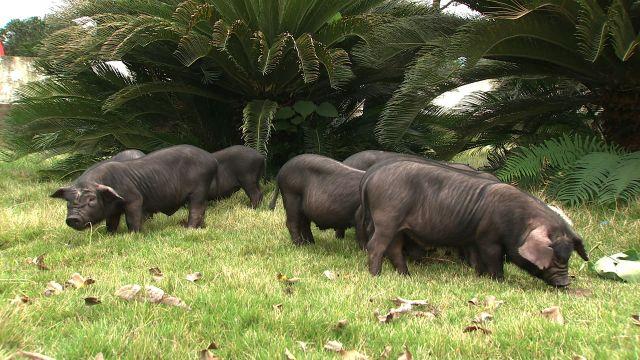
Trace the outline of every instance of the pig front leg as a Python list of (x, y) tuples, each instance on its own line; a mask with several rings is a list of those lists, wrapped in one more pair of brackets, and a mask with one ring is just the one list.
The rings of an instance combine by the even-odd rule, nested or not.
[(144, 212), (142, 208), (142, 198), (129, 202), (125, 206), (125, 217), (127, 225), (129, 232), (140, 232), (142, 223), (144, 216)]
[(107, 216), (106, 221), (106, 229), (108, 233), (116, 233), (120, 223), (120, 219), (122, 214), (120, 212), (116, 212)]
[(204, 220), (206, 209), (207, 203), (208, 187), (203, 187), (192, 194), (190, 198), (189, 205), (189, 213), (188, 217), (187, 228), (200, 228), (204, 226)]
[(475, 247), (477, 259), (477, 263), (476, 270), (479, 275), (487, 275), (493, 279), (498, 280), (502, 280), (504, 276), (503, 266), (504, 262), (504, 252), (501, 246), (497, 242), (483, 245), (478, 245)]

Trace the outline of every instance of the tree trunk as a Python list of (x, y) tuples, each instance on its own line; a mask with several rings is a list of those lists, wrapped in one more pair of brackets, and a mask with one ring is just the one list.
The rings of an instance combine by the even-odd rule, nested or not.
[(605, 109), (599, 116), (604, 134), (607, 140), (617, 144), (629, 151), (640, 151), (640, 93), (634, 92), (613, 92), (603, 97), (603, 101), (600, 105)]

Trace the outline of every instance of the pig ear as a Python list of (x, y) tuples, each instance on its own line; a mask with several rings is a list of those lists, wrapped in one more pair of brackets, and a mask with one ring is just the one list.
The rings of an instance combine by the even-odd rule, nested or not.
[(580, 256), (584, 261), (589, 261), (589, 258), (587, 253), (584, 247), (584, 243), (583, 243), (582, 239), (576, 236), (573, 240), (574, 249)]
[(68, 200), (71, 196), (71, 194), (75, 191), (71, 188), (67, 188), (63, 187), (57, 190), (52, 194), (49, 196), (52, 198), (58, 198)]
[(552, 244), (549, 238), (547, 229), (543, 226), (538, 226), (526, 237), (524, 242), (518, 249), (519, 254), (542, 270), (550, 266), (553, 260), (554, 250), (549, 246)]
[(125, 199), (119, 195), (114, 189), (108, 186), (100, 184), (96, 184), (96, 190), (108, 198), (110, 198), (113, 200), (118, 200), (122, 201)]

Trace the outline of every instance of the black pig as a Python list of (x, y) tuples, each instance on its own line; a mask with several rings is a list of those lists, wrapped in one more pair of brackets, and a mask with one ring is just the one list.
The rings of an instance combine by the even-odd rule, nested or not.
[(218, 162), (218, 169), (216, 177), (210, 186), (209, 195), (209, 200), (217, 200), (226, 198), (230, 196), (241, 188), (243, 189), (249, 198), (253, 208), (257, 208), (262, 200), (263, 195), (260, 189), (259, 182), (261, 177), (264, 173), (265, 163), (265, 157), (253, 149), (245, 146), (235, 145), (213, 153), (213, 155)]
[(271, 209), (275, 208), (278, 192), (282, 193), (283, 202), (286, 212), (286, 223), (292, 239), (295, 244), (313, 243), (314, 239), (310, 229), (310, 222), (314, 222), (320, 229), (335, 228), (341, 229), (353, 226), (354, 215), (359, 204), (359, 185), (364, 172), (347, 166), (338, 161), (318, 155), (304, 154), (293, 158), (283, 165), (277, 176), (277, 187), (270, 204)]
[(370, 273), (375, 276), (380, 272), (383, 255), (387, 255), (400, 273), (409, 274), (402, 250), (403, 242), (407, 238), (424, 245), (464, 247), (470, 249), (475, 256), (475, 268), (479, 275), (485, 274), (498, 279), (503, 278), (503, 263), (505, 258), (535, 276), (554, 286), (567, 286), (570, 282), (568, 271), (569, 257), (574, 249), (586, 262), (588, 258), (582, 240), (562, 218), (541, 201), (509, 185), (477, 177), (449, 167), (408, 161), (397, 161), (377, 168), (367, 174), (361, 183), (361, 202), (363, 223), (370, 222), (373, 234), (366, 246), (368, 252)]
[(185, 204), (189, 203), (189, 212), (188, 227), (202, 227), (207, 200), (208, 190), (217, 170), (217, 161), (210, 153), (189, 145), (179, 145), (156, 151), (141, 158), (122, 162), (111, 161), (100, 164), (81, 175), (72, 186), (60, 188), (50, 196), (67, 200), (67, 213), (66, 224), (77, 230), (83, 230), (106, 219), (108, 232), (116, 232), (121, 216), (124, 212), (129, 231), (140, 232), (142, 223), (146, 215), (161, 212), (170, 216)]

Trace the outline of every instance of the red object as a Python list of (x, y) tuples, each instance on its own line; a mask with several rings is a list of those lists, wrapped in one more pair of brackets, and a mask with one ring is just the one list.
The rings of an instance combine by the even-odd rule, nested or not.
[(1, 41), (0, 42), (0, 56), (5, 56), (3, 45)]

